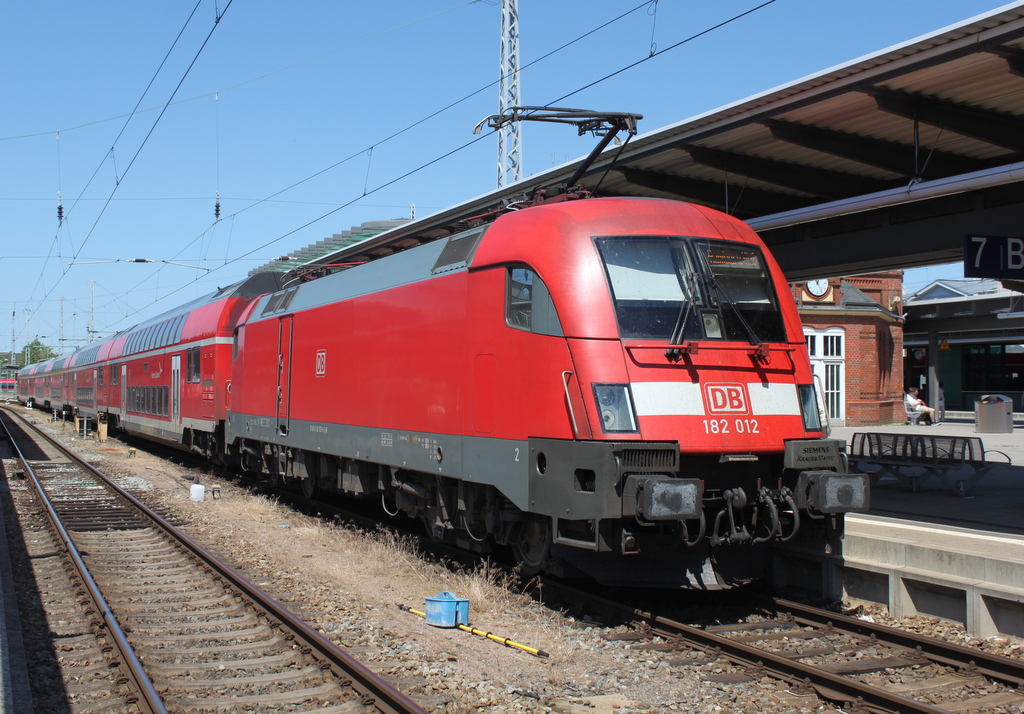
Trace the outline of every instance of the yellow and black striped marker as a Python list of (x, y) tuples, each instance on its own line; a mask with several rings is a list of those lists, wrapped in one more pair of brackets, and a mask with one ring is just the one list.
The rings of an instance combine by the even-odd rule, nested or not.
[[(547, 652), (505, 638), (464, 625), (456, 624), (457, 628), (475, 635), (483, 637), (499, 643), (509, 647), (516, 648), (538, 657), (547, 658), (550, 656)], [(399, 609), (419, 616), (425, 618), (425, 613), (411, 608), (400, 603), (396, 603)]]

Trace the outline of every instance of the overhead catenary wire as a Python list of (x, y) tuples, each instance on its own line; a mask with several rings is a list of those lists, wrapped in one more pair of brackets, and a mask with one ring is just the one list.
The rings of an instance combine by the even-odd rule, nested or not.
[[(499, 78), (436, 110), (383, 138), (376, 141), (370, 146), (359, 149), (339, 161), (324, 168), (250, 205), (243, 208), (235, 214), (244, 212), (324, 174), (325, 173), (363, 155), (374, 148), (390, 142), (417, 127), (497, 85), (501, 78)], [(649, 5), (656, 0), (645, 0), (640, 4), (601, 24), (571, 40), (544, 54), (520, 68), (521, 72), (547, 59)]]
[[(149, 140), (173, 99), (190, 73), (218, 26), (221, 19), (230, 7), (234, 0), (228, 0), (223, 11), (219, 15), (175, 87), (167, 101), (145, 136), (112, 190), (108, 199), (104, 204), (96, 218), (92, 227), (78, 248), (73, 254), (72, 259), (76, 258), (89, 240), (102, 218), (105, 212), (125, 175), (129, 172)], [(66, 268), (44, 296), (42, 301), (46, 300), (67, 273)], [(175, 41), (175, 45), (186, 28), (183, 27)], [(118, 140), (127, 126), (127, 122), (118, 135)], [(198, 7), (198, 3), (189, 18), (189, 22)], [(156, 77), (147, 86), (147, 91)], [(166, 56), (164, 62), (161, 63), (161, 68), (166, 61)], [(115, 151), (113, 146), (111, 152)]]
[[(251, 209), (364, 154), (372, 155), (373, 148), (396, 138), (465, 101), (494, 86), (499, 80), (495, 80), (482, 87), (410, 124), (368, 147), (355, 152), (335, 163), (262, 199), (231, 214), (232, 219), (241, 213)], [(474, 144), (486, 137), (481, 136), (455, 149), (371, 190), (367, 188), (368, 183), (364, 183), (363, 195), (342, 204), (315, 219), (244, 254), (240, 258), (244, 258), (326, 218), (340, 210), (349, 207), (359, 200), (376, 192)], [(645, 1), (577, 37), (542, 55), (522, 68), (526, 69), (548, 58), (603, 29), (652, 4), (656, 0), (643, 0)], [(225, 260), (223, 267), (231, 264), (234, 260)], [(149, 305), (141, 307), (131, 314), (138, 313)], [(367, 167), (367, 182), (369, 174), (369, 161)], [(183, 250), (196, 241), (192, 240)]]
[(557, 105), (566, 99), (646, 62), (654, 58), (666, 53), (734, 22), (776, 2), (778, 0), (767, 0), (762, 3), (702, 31), (688, 37), (663, 49), (651, 52), (648, 56), (621, 68), (550, 102), (549, 105)]
[[(674, 44), (667, 48), (596, 80), (569, 94), (548, 102), (546, 106), (556, 105), (562, 100), (583, 90), (613, 77), (654, 57), (682, 46), (691, 41), (772, 4), (778, 0), (768, 0), (758, 5)], [(476, 140), (472, 140), (388, 182), (369, 191), (365, 191), (364, 195), (369, 195), (420, 171), (427, 167), (476, 143)], [(246, 253), (242, 257), (248, 256), (252, 253), (265, 248), (280, 240), (322, 220), (357, 201), (358, 197), (349, 202), (263, 245)], [(649, 0), (640, 5), (578, 38), (568, 43), (527, 65), (527, 67), (589, 35), (598, 30), (657, 0)], [(396, 137), (400, 131), (388, 138)], [(481, 139), (488, 135), (482, 135), (477, 139)], [(410, 126), (416, 126), (424, 120)]]
[[(166, 63), (168, 59), (195, 15), (195, 14), (203, 0), (198, 0), (196, 5), (191, 12), (180, 30), (171, 45), (157, 69), (154, 73), (138, 100), (132, 111), (127, 115), (127, 119), (115, 138), (109, 150), (105, 153), (104, 157), (99, 163), (86, 183), (79, 195), (80, 199), (84, 194), (106, 162), (108, 157), (113, 157), (116, 145), (126, 130), (128, 125), (137, 112), (143, 100), (148, 93), (160, 72)], [(56, 285), (60, 283), (67, 270), (64, 270), (53, 285), (46, 292), (40, 302), (44, 302), (52, 292)], [(35, 294), (35, 292), (39, 287), (42, 281), (46, 263), (49, 259), (49, 255), (46, 262), (44, 261), (43, 271), (41, 269), (35, 285), (30, 293), (30, 296)], [(115, 178), (115, 187), (108, 198), (100, 215), (100, 217), (105, 209), (120, 183), (115, 165), (114, 164)], [(84, 247), (84, 243), (88, 240), (88, 236), (83, 241), (83, 245), (79, 247), (79, 251), (76, 251), (69, 235), (69, 242), (73, 255), (77, 255), (81, 248)], [(75, 199), (64, 215), (65, 219), (73, 211), (79, 199)], [(55, 243), (57, 243), (59, 253), (59, 225), (58, 228), (58, 234), (55, 238)], [(160, 117), (158, 117), (156, 123), (154, 121), (153, 130), (159, 121)], [(205, 48), (206, 41), (202, 44)], [(97, 216), (96, 223), (100, 220)], [(187, 77), (188, 71), (185, 72)], [(146, 138), (148, 141), (149, 134)], [(144, 147), (145, 141), (142, 142)], [(139, 151), (143, 148), (140, 146)], [(190, 64), (189, 70), (192, 68)], [(150, 134), (153, 132), (151, 128)], [(95, 222), (93, 228), (95, 230)], [(229, 0), (229, 5), (232, 0)], [(180, 87), (180, 81), (178, 86)]]
[[(190, 97), (171, 104), (174, 106), (211, 97), (218, 93), (226, 92), (270, 77), (310, 62), (312, 62), (340, 51), (345, 50), (451, 12), (482, 1), (483, 0), (469, 0), (464, 3), (371, 35), (314, 56), (263, 74), (211, 92)], [(161, 107), (155, 106), (140, 110), (136, 107), (131, 114), (123, 114), (63, 128), (57, 131), (71, 131), (90, 127), (131, 116), (136, 113), (155, 111)], [(51, 134), (54, 130), (33, 133), (0, 137), (0, 141), (10, 141), (29, 138), (34, 138)], [(217, 9), (215, 13), (215, 22), (219, 22), (224, 13)]]
[[(475, 144), (488, 135), (481, 135), (422, 164), (374, 188), (364, 187), (364, 193), (236, 257), (225, 261), (221, 266), (213, 269), (211, 274), (264, 249), (327, 218), (365, 198), (429, 167)], [(547, 104), (554, 105), (564, 99), (596, 85), (656, 57), (668, 52), (776, 2), (776, 0), (768, 0), (760, 4), (639, 60), (589, 83)], [(232, 214), (232, 219), (239, 214), (273, 198), (355, 158), (368, 152), (365, 148), (352, 153), (347, 157), (291, 185)], [(493, 86), (495, 81), (461, 98), (372, 144), (372, 148), (403, 134), (462, 102)], [(657, 0), (646, 1), (538, 58), (524, 67), (529, 67), (543, 60), (642, 8), (652, 5)], [(168, 298), (187, 286), (183, 285), (168, 293), (148, 305), (138, 307), (124, 317), (140, 313), (151, 305)]]

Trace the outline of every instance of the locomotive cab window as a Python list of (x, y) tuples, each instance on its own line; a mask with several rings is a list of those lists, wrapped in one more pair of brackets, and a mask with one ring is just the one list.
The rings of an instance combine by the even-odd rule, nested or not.
[(546, 285), (532, 269), (524, 267), (509, 267), (507, 271), (506, 286), (505, 321), (508, 326), (525, 331), (554, 336), (563, 336), (562, 328)]
[(786, 341), (786, 333), (774, 287), (760, 249), (749, 244), (705, 239), (659, 236), (626, 236), (596, 239), (610, 288), (621, 338), (664, 340), (676, 345), (688, 340), (713, 340), (746, 341), (754, 344)]

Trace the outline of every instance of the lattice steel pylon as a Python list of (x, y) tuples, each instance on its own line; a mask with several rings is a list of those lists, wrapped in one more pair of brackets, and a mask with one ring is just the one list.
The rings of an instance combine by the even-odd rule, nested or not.
[[(502, 0), (499, 99), (499, 114), (503, 114), (510, 108), (519, 106), (520, 90), (518, 0)], [(510, 122), (498, 129), (498, 155), (497, 184), (499, 188), (508, 183), (515, 183), (521, 179), (521, 138), (519, 122)]]

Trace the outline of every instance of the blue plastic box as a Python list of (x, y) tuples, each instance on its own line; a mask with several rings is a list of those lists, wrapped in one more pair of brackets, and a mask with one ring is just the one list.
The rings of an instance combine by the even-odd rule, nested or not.
[(469, 600), (465, 598), (459, 598), (450, 592), (446, 591), (435, 597), (429, 597), (425, 599), (425, 619), (428, 624), (438, 627), (452, 628), (458, 625), (469, 625)]

